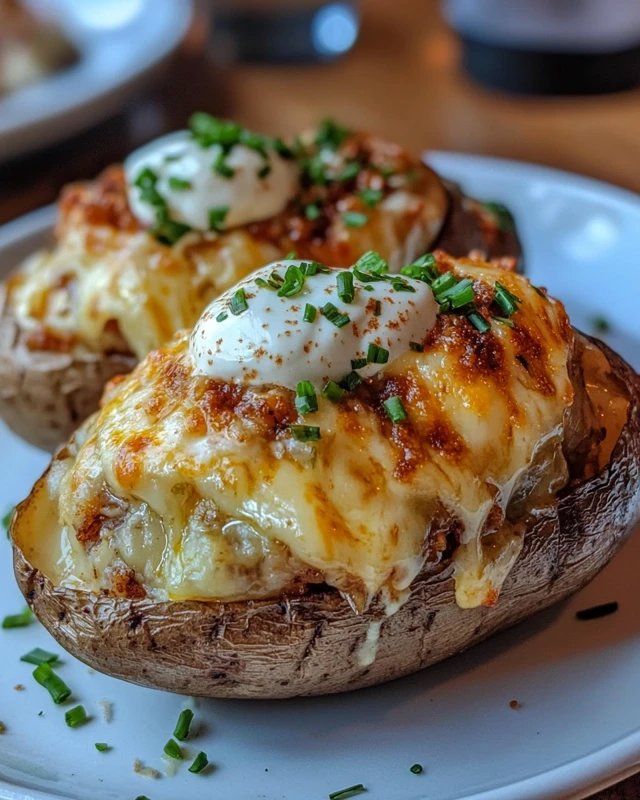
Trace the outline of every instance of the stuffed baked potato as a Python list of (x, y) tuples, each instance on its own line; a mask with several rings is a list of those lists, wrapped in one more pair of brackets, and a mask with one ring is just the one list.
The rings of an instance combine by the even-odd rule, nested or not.
[(368, 686), (418, 670), (455, 653), (576, 591), (602, 568), (637, 521), (640, 504), (640, 411), (637, 376), (615, 353), (572, 329), (562, 305), (524, 278), (479, 261), (437, 254), (390, 276), (381, 257), (368, 252), (351, 270), (329, 270), (318, 264), (289, 261), (265, 267), (211, 304), (190, 334), (183, 332), (109, 388), (101, 411), (85, 422), (17, 510), (11, 527), (17, 580), (31, 608), (62, 646), (99, 671), (140, 684), (192, 695), (269, 698), (337, 692)]
[(452, 253), (462, 255), (479, 248), (489, 257), (513, 256), (506, 266), (512, 266), (520, 252), (514, 232), (494, 210), (466, 199), (456, 187), (445, 187), (437, 175), (393, 143), (326, 123), (290, 148), (281, 142), (252, 134), (235, 125), (198, 113), (192, 120), (192, 132), (173, 133), (133, 154), (122, 167), (110, 168), (93, 183), (69, 186), (62, 194), (55, 248), (32, 256), (0, 290), (0, 416), (20, 435), (44, 449), (55, 449), (97, 406), (107, 379), (128, 370), (150, 351), (168, 342), (177, 329), (193, 326), (209, 300), (261, 265), (294, 250), (300, 258), (311, 258), (338, 266), (348, 266), (369, 248), (380, 252), (395, 270), (431, 248), (440, 236)]

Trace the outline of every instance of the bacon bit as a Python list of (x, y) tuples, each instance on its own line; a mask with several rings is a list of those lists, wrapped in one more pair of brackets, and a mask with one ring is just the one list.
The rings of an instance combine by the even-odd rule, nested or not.
[(114, 568), (112, 572), (111, 585), (111, 592), (113, 596), (131, 599), (142, 599), (146, 597), (146, 592), (136, 577), (134, 570), (126, 570), (122, 568)]
[(12, 688), (17, 691), (23, 691), (25, 687), (24, 686), (23, 684), (17, 684)]
[(518, 709), (522, 708), (522, 704), (520, 703), (516, 700), (511, 700), (509, 704), (509, 707), (514, 710), (518, 710)]

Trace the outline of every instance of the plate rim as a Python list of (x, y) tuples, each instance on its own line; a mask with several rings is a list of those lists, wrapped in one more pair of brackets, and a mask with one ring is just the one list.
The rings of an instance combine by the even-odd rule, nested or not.
[[(640, 722), (637, 728), (603, 747), (548, 770), (524, 778), (516, 782), (469, 795), (460, 795), (459, 800), (564, 800), (582, 800), (619, 782), (640, 771)], [(477, 169), (503, 169), (511, 171), (516, 179), (521, 175), (527, 180), (533, 177), (543, 180), (569, 182), (578, 190), (597, 194), (608, 203), (614, 201), (627, 206), (632, 205), (635, 212), (640, 213), (640, 194), (607, 182), (559, 169), (517, 160), (450, 151), (430, 150), (421, 154), (424, 160), (446, 175), (446, 164), (462, 167), (473, 165)], [(56, 205), (52, 204), (27, 213), (0, 226), (0, 252), (51, 230), (56, 217)], [(59, 796), (36, 790), (27, 790), (27, 794), (15, 792), (11, 785), (0, 779), (0, 800), (60, 800)], [(413, 800), (428, 800), (429, 794), (424, 794)]]
[[(6, 113), (9, 122), (0, 122), (0, 164), (8, 163), (13, 158), (20, 157), (52, 145), (105, 119), (116, 111), (124, 95), (129, 96), (139, 84), (161, 68), (181, 43), (193, 18), (194, 10), (193, 0), (162, 0), (165, 13), (169, 18), (163, 29), (163, 36), (159, 47), (142, 59), (134, 59), (131, 69), (126, 78), (118, 80), (105, 79), (97, 91), (90, 90), (81, 94), (80, 98), (71, 96), (48, 108), (44, 113), (18, 115), (12, 119), (5, 106), (13, 96), (13, 92), (0, 101), (0, 117)], [(78, 62), (67, 70), (47, 76), (32, 87), (26, 86), (24, 92), (34, 88), (41, 90), (53, 89), (56, 83), (65, 72), (73, 71), (75, 75), (74, 82), (81, 81), (83, 72), (86, 68), (86, 60), (81, 52)], [(154, 9), (153, 0), (145, 0), (147, 9)]]

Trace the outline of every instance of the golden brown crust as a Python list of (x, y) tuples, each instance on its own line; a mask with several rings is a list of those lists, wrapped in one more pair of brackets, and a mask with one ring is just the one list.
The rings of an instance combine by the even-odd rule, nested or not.
[[(608, 465), (592, 478), (575, 481), (560, 494), (558, 505), (531, 512), (523, 551), (507, 580), (495, 607), (462, 610), (455, 604), (451, 552), (442, 536), (438, 541), (442, 560), (425, 568), (414, 584), (410, 600), (394, 615), (385, 619), (376, 607), (358, 616), (338, 593), (310, 585), (305, 594), (271, 601), (236, 603), (200, 602), (154, 602), (149, 599), (118, 599), (56, 587), (28, 562), (28, 516), (40, 501), (44, 477), (18, 510), (13, 526), (15, 575), (28, 602), (43, 623), (65, 648), (93, 667), (114, 676), (140, 684), (191, 695), (262, 698), (331, 693), (364, 687), (405, 675), (446, 658), (564, 598), (584, 585), (606, 564), (638, 521), (640, 508), (640, 391), (638, 377), (623, 360), (599, 342), (615, 376), (627, 387), (629, 398), (627, 418)], [(371, 623), (382, 621), (377, 658), (368, 666), (361, 656)]]

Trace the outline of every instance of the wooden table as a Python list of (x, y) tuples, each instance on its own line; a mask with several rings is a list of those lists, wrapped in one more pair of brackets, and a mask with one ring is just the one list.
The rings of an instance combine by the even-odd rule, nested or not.
[[(418, 154), (424, 148), (457, 150), (503, 156), (551, 165), (597, 177), (640, 192), (640, 91), (587, 99), (524, 99), (495, 95), (477, 86), (459, 72), (457, 41), (441, 23), (434, 0), (366, 0), (361, 38), (352, 54), (332, 65), (300, 67), (220, 67), (205, 50), (208, 26), (203, 14), (199, 15), (182, 50), (160, 87), (135, 101), (117, 117), (60, 146), (0, 169), (0, 223), (55, 199), (61, 186), (70, 180), (89, 177), (111, 162), (121, 159), (132, 148), (166, 130), (182, 127), (191, 110), (200, 109), (230, 116), (259, 131), (284, 134), (301, 129), (328, 113), (356, 127), (363, 127), (401, 141)], [(597, 800), (639, 800), (640, 778), (635, 777), (597, 795)]]

